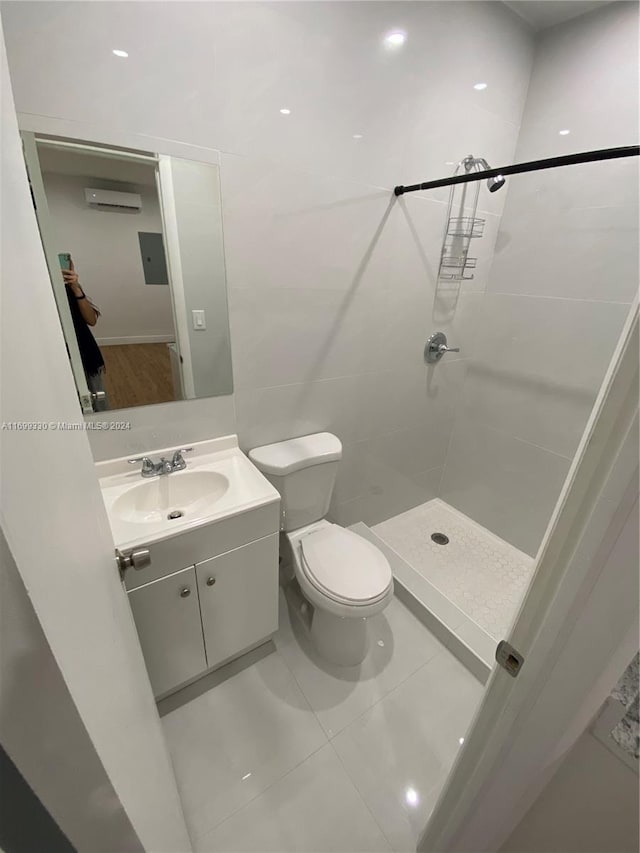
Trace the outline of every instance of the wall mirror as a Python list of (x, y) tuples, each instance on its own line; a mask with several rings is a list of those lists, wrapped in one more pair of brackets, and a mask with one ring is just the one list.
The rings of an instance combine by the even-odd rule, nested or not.
[(23, 146), (33, 199), (56, 302), (82, 409), (85, 414), (164, 402), (230, 394), (233, 389), (218, 165), (22, 132)]

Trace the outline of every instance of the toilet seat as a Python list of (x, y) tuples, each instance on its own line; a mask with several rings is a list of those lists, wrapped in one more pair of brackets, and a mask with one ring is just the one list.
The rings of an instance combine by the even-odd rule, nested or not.
[(319, 592), (335, 603), (352, 607), (368, 607), (386, 598), (393, 586), (392, 572), (387, 559), (377, 547), (360, 536), (337, 525), (327, 524), (300, 539), (301, 566), (308, 582)]

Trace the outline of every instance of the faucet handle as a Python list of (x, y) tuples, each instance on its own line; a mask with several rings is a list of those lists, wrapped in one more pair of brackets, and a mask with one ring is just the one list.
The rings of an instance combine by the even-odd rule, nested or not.
[(183, 448), (177, 449), (173, 452), (172, 461), (172, 466), (186, 467), (185, 459), (184, 461), (182, 454), (187, 452), (191, 452), (193, 449), (192, 447)]
[(131, 458), (127, 460), (129, 464), (136, 464), (142, 462), (142, 474), (148, 473), (152, 471), (154, 467), (152, 460), (147, 456), (143, 456), (141, 457)]

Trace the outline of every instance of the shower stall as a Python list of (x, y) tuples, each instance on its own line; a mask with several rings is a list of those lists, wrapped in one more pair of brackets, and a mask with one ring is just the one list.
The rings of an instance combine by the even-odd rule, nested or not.
[[(498, 642), (507, 637), (533, 573), (537, 553), (612, 354), (635, 299), (638, 279), (638, 206), (615, 204), (613, 189), (637, 183), (639, 146), (631, 146), (573, 153), (491, 168), (484, 158), (468, 155), (458, 163), (452, 176), (395, 188), (396, 196), (450, 187), (439, 266), (434, 290), (431, 334), (425, 348), (424, 404), (437, 403), (437, 371), (456, 364), (464, 375), (454, 412), (444, 461), (432, 498), (371, 524), (358, 523), (353, 527), (383, 550), (393, 567), (398, 594), (483, 681), (491, 671)], [(454, 328), (461, 292), (473, 281), (479, 261), (469, 253), (485, 237), (484, 194), (502, 188), (510, 174), (507, 199), (479, 307), (464, 335), (448, 340), (439, 326)], [(519, 148), (526, 151), (526, 137)]]

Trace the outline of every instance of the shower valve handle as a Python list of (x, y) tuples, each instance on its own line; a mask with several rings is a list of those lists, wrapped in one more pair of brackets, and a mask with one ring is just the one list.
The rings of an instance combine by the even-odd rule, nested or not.
[(437, 363), (447, 352), (460, 352), (460, 348), (456, 347), (448, 347), (446, 335), (442, 332), (437, 332), (429, 338), (425, 347), (424, 354), (425, 362), (429, 364)]

